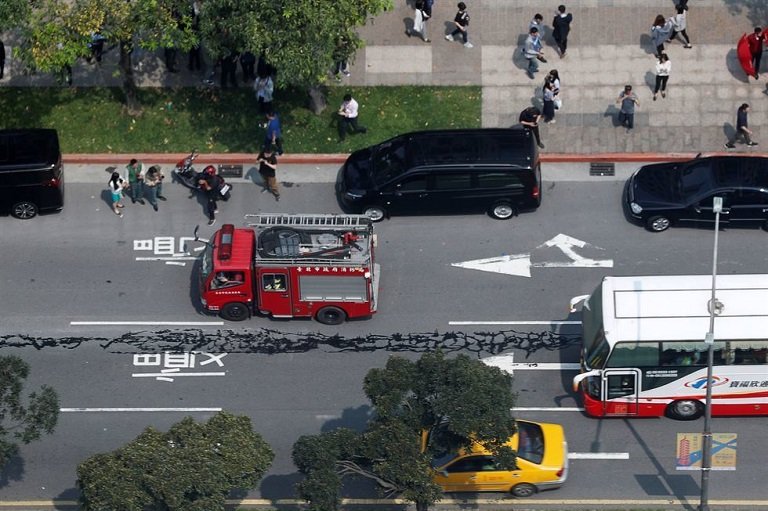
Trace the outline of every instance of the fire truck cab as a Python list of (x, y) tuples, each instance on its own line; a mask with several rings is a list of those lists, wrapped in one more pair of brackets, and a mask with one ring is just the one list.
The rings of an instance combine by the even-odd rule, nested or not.
[(244, 320), (254, 313), (280, 318), (311, 317), (324, 324), (337, 325), (350, 318), (369, 317), (376, 312), (379, 280), (379, 265), (374, 263), (375, 237), (371, 220), (361, 215), (298, 214), (259, 214), (246, 216), (247, 228), (240, 228), (228, 223), (215, 233), (212, 243), (206, 245), (199, 267), (199, 288), (202, 306), (208, 311), (218, 313), (222, 318), (233, 321)]

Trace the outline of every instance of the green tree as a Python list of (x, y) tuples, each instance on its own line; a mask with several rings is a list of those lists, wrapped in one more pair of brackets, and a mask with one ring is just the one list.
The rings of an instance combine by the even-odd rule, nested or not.
[(0, 32), (16, 28), (22, 25), (29, 16), (30, 4), (29, 0), (2, 0), (0, 3)]
[(84, 461), (77, 467), (78, 481), (84, 511), (142, 511), (149, 509), (168, 511), (213, 511), (225, 509), (225, 499), (232, 490), (239, 489), (247, 490), (256, 487), (274, 458), (272, 450), (259, 434), (253, 431), (250, 418), (220, 412), (204, 423), (198, 423), (188, 417), (172, 426), (166, 434), (150, 427), (131, 442), (114, 452), (98, 454)]
[(25, 406), (22, 396), (23, 384), (29, 374), (29, 365), (17, 356), (1, 356), (0, 361), (0, 469), (5, 466), (12, 457), (18, 453), (18, 441), (27, 444), (40, 438), (43, 433), (52, 434), (58, 421), (59, 407), (58, 397), (53, 388), (43, 385), (38, 392), (29, 393)]
[[(306, 478), (296, 486), (300, 496), (308, 501), (312, 511), (339, 509), (341, 479), (349, 474), (373, 479), (387, 496), (397, 495), (415, 503), (419, 511), (424, 511), (442, 496), (441, 488), (433, 482), (430, 461), (437, 455), (469, 446), (474, 441), (481, 443), (495, 454), (501, 465), (511, 467), (515, 465), (515, 454), (504, 444), (515, 431), (515, 423), (509, 412), (515, 401), (511, 377), (499, 369), (463, 355), (448, 359), (440, 352), (424, 354), (415, 362), (396, 356), (390, 358), (384, 369), (373, 369), (365, 376), (364, 389), (374, 408), (374, 415), (362, 433), (340, 430), (300, 438), (293, 450), (294, 463)], [(425, 436), (425, 431), (441, 433)]]
[(122, 87), (129, 113), (135, 114), (140, 112), (132, 63), (132, 50), (137, 46), (151, 51), (165, 47), (173, 47), (186, 51), (198, 41), (192, 27), (190, 4), (185, 0), (37, 0), (30, 9), (20, 25), (23, 42), (19, 51), (20, 58), (28, 67), (46, 72), (59, 72), (66, 65), (73, 65), (78, 58), (85, 57), (89, 54), (88, 44), (93, 33), (101, 33), (109, 42), (119, 45), (119, 72), (122, 77)]
[(251, 51), (257, 55), (263, 55), (266, 61), (277, 68), (277, 87), (293, 86), (308, 89), (312, 103), (312, 109), (318, 114), (327, 106), (321, 87), (326, 82), (331, 68), (336, 59), (351, 58), (363, 42), (355, 30), (369, 18), (393, 7), (392, 0), (255, 0), (247, 2), (228, 0), (207, 0), (203, 3), (200, 24), (202, 38), (206, 47), (215, 55), (221, 55), (231, 51)]

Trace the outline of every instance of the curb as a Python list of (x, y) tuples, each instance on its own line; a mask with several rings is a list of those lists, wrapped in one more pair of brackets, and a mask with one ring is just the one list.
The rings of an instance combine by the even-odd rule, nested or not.
[[(768, 153), (717, 152), (697, 153), (594, 153), (584, 154), (562, 153), (549, 153), (541, 154), (541, 162), (546, 163), (581, 163), (604, 162), (628, 163), (639, 162), (682, 161), (693, 159), (698, 155), (705, 156), (718, 156), (735, 154), (759, 157), (768, 157)], [(104, 154), (67, 154), (63, 155), (64, 164), (111, 164), (127, 162), (132, 158), (162, 164), (174, 164), (186, 157), (189, 153), (156, 153), (116, 154), (108, 153)], [(346, 160), (349, 154), (291, 154), (282, 156), (279, 160), (281, 164), (343, 164)], [(213, 153), (200, 155), (196, 161), (200, 163), (239, 164), (250, 162), (255, 162), (256, 154), (252, 153)]]

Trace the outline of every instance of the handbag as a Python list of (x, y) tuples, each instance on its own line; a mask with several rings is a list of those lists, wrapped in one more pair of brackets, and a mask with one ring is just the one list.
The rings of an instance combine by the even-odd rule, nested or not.
[(554, 99), (554, 107), (557, 111), (558, 110), (562, 107), (562, 99), (561, 99), (558, 97)]

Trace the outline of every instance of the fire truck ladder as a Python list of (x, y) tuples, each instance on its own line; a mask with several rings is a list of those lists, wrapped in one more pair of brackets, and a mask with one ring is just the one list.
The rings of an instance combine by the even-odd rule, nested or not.
[(245, 218), (249, 227), (286, 226), (314, 226), (321, 227), (325, 226), (334, 227), (367, 227), (371, 225), (371, 219), (364, 215), (347, 215), (325, 214), (297, 214), (262, 213), (258, 214), (246, 214)]

